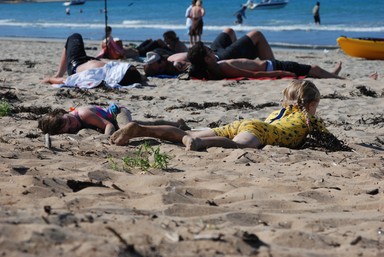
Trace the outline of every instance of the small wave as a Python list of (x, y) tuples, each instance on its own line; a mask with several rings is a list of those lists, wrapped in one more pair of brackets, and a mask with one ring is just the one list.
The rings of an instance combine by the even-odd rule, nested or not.
[[(236, 30), (247, 31), (251, 30), (256, 29), (263, 31), (281, 32), (286, 31), (332, 31), (355, 32), (373, 32), (377, 33), (384, 32), (384, 27), (349, 27), (342, 25), (317, 26), (313, 25), (303, 25), (281, 26), (254, 26), (244, 25), (240, 26), (237, 25), (233, 26), (229, 26)], [(227, 26), (205, 26), (204, 29), (209, 30), (221, 30)]]
[[(313, 24), (308, 24), (306, 25), (295, 25), (273, 26), (230, 25), (215, 26), (209, 25), (205, 25), (203, 30), (212, 31), (221, 31), (225, 28), (230, 27), (238, 31), (248, 31), (256, 29), (263, 31), (279, 32), (290, 31), (330, 31), (353, 32), (368, 32), (379, 33), (384, 32), (384, 26), (372, 27), (351, 27), (344, 25), (325, 25), (317, 26)], [(70, 23), (38, 22), (30, 23), (16, 22), (9, 19), (0, 20), (0, 26), (29, 27), (33, 28), (34, 27), (57, 27), (64, 28), (62, 27), (81, 28), (93, 28), (97, 29), (102, 28), (106, 25), (102, 22), (98, 23)], [(144, 21), (136, 20), (126, 20), (121, 23), (113, 24), (108, 24), (117, 28), (140, 29), (176, 30), (185, 30), (185, 24), (170, 24), (148, 23)]]

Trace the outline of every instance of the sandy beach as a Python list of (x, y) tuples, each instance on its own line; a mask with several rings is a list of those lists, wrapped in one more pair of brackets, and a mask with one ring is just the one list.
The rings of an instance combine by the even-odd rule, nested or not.
[[(12, 104), (12, 115), (0, 118), (0, 256), (7, 256), (221, 256), (384, 256), (384, 62), (350, 58), (338, 49), (322, 50), (274, 49), (276, 59), (317, 65), (331, 71), (340, 60), (344, 63), (340, 74), (346, 80), (328, 79), (312, 79), (323, 95), (317, 114), (323, 118), (330, 131), (352, 148), (351, 152), (331, 152), (318, 149), (306, 149), (294, 150), (280, 147), (268, 146), (261, 150), (212, 148), (199, 152), (185, 151), (183, 146), (153, 139), (138, 139), (123, 147), (108, 144), (108, 137), (91, 130), (83, 130), (74, 135), (67, 134), (51, 136), (51, 148), (46, 148), (44, 136), (37, 127), (37, 119), (53, 108), (68, 108), (80, 105), (95, 105), (106, 106), (111, 102), (128, 107), (137, 120), (161, 119), (174, 120), (183, 118), (191, 128), (204, 128), (227, 123), (240, 118), (266, 118), (269, 113), (279, 108), (281, 93), (290, 80), (235, 80), (205, 81), (151, 78), (140, 88), (114, 90), (103, 88), (88, 90), (66, 88), (58, 89), (40, 82), (45, 77), (55, 73), (65, 41), (19, 40), (1, 39), (0, 45), (3, 52), (0, 58), (0, 100)], [(124, 165), (123, 157), (134, 156), (145, 141), (170, 157), (167, 169), (151, 168), (146, 171)], [(86, 42), (87, 54), (97, 55), (98, 42)], [(376, 70), (380, 76), (375, 81), (367, 76)], [(133, 63), (142, 71), (142, 62), (127, 60)]]

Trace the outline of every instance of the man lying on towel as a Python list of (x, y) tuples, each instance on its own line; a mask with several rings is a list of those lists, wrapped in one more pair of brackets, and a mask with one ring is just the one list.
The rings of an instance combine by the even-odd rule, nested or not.
[(329, 72), (316, 65), (312, 65), (300, 64), (296, 62), (286, 61), (279, 61), (274, 59), (268, 60), (253, 59), (253, 60), (243, 58), (222, 60), (218, 61), (214, 52), (211, 48), (207, 47), (202, 42), (198, 42), (188, 50), (188, 60), (192, 63), (189, 73), (190, 77), (209, 80), (218, 80), (222, 79), (243, 77), (250, 78), (261, 78), (292, 77), (307, 76), (317, 78), (332, 78), (343, 79), (338, 75), (341, 69), (341, 62), (338, 63), (333, 71)]

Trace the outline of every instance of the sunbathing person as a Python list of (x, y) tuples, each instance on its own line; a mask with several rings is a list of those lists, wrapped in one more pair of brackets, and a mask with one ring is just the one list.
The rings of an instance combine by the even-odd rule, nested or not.
[[(217, 60), (235, 59), (240, 58), (254, 59), (258, 58), (262, 60), (270, 59), (274, 59), (274, 54), (269, 44), (262, 33), (256, 30), (251, 31), (242, 37), (238, 39), (234, 30), (230, 28), (226, 28), (223, 32), (219, 34), (210, 46), (216, 56)], [(155, 62), (149, 62), (144, 65), (144, 71), (147, 76), (164, 75), (162, 74), (171, 75), (177, 75), (183, 72), (188, 68), (190, 64), (187, 56), (187, 52), (181, 53), (170, 55), (165, 55), (159, 54), (159, 59)]]
[(98, 58), (117, 59), (135, 58), (140, 57), (146, 57), (147, 52), (155, 51), (160, 50), (158, 51), (167, 52), (168, 56), (176, 53), (187, 52), (188, 50), (187, 46), (182, 42), (179, 39), (174, 31), (170, 30), (163, 33), (163, 39), (148, 39), (144, 41), (136, 47), (123, 47), (121, 40), (116, 41), (112, 36), (108, 36), (108, 47), (106, 47), (105, 38), (101, 45), (102, 50), (97, 56)]
[[(44, 79), (42, 82), (54, 84), (67, 84), (65, 85), (74, 84), (83, 84), (88, 86), (92, 83), (96, 86), (104, 81), (110, 87), (130, 85), (141, 82), (141, 76), (134, 65), (124, 62), (105, 62), (93, 57), (87, 56), (85, 51), (83, 39), (81, 35), (76, 33), (68, 37), (64, 49), (63, 49), (58, 69), (55, 75)], [(68, 75), (66, 79), (63, 77), (66, 71)]]
[(170, 55), (183, 52), (187, 52), (188, 50), (187, 46), (182, 42), (179, 39), (174, 31), (170, 30), (163, 33), (163, 40), (161, 39), (154, 40), (150, 39), (148, 39), (141, 43), (136, 49), (140, 57), (145, 57), (148, 52), (153, 51), (157, 49), (162, 49), (167, 51)]
[[(74, 134), (81, 130), (86, 128), (96, 130), (107, 135), (110, 135), (120, 128), (132, 121), (132, 116), (130, 111), (124, 107), (120, 107), (115, 104), (110, 104), (110, 106), (106, 108), (102, 108), (98, 106), (84, 106), (75, 108), (68, 112), (63, 109), (56, 109), (39, 119), (38, 124), (38, 128), (41, 129), (44, 134), (54, 135), (67, 133)], [(144, 125), (167, 125), (176, 127), (185, 130), (191, 129), (185, 124), (184, 120), (181, 119), (176, 122), (162, 120), (148, 121), (142, 121), (134, 120), (136, 123)]]
[(145, 126), (132, 122), (129, 123), (110, 137), (110, 143), (118, 145), (127, 145), (130, 139), (141, 137), (151, 137), (178, 143), (183, 143), (187, 150), (200, 150), (211, 147), (236, 148), (262, 148), (266, 145), (273, 145), (291, 148), (299, 148), (306, 140), (308, 134), (316, 131), (328, 136), (329, 138), (336, 139), (326, 128), (324, 124), (319, 118), (315, 117), (316, 110), (320, 101), (320, 92), (312, 82), (304, 80), (293, 80), (283, 92), (283, 100), (282, 104), (283, 108), (270, 114), (264, 122), (257, 119), (251, 119), (239, 120), (224, 126), (207, 130), (197, 131), (183, 131), (177, 128), (168, 126)]
[(114, 38), (112, 35), (112, 27), (108, 26), (106, 28), (106, 38), (103, 39), (100, 45), (100, 49), (101, 49), (100, 53), (95, 57), (99, 58), (103, 58), (115, 60), (121, 59), (125, 59), (129, 57), (133, 58), (137, 56), (137, 53), (132, 48), (128, 47), (124, 47), (122, 40), (118, 38)]
[(274, 77), (292, 77), (307, 76), (317, 78), (332, 78), (343, 79), (338, 75), (341, 69), (341, 62), (338, 63), (334, 71), (329, 72), (316, 65), (312, 65), (300, 64), (296, 62), (272, 60), (262, 60), (256, 59), (252, 60), (243, 58), (235, 59), (230, 59), (217, 61), (216, 55), (212, 49), (206, 46), (201, 42), (199, 42), (189, 49), (187, 56), (192, 65), (189, 71), (189, 76), (201, 79), (214, 80), (218, 80), (228, 78), (246, 77), (251, 78)]

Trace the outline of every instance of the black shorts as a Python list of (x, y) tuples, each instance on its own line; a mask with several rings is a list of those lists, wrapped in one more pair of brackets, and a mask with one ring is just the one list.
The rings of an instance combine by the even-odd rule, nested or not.
[(298, 76), (307, 76), (311, 68), (311, 66), (310, 65), (300, 64), (296, 62), (286, 61), (271, 60), (273, 66), (273, 70), (280, 70), (292, 72), (296, 74)]
[(81, 35), (77, 33), (75, 33), (70, 36), (67, 39), (65, 47), (66, 49), (66, 63), (68, 75), (71, 75), (75, 73), (77, 66), (78, 66), (90, 60), (95, 58), (87, 56), (85, 51), (83, 39)]
[(252, 40), (246, 35), (242, 37), (234, 42), (232, 42), (230, 37), (227, 33), (221, 32), (216, 38), (211, 45), (211, 48), (215, 53), (218, 56), (219, 60), (234, 59), (240, 58), (255, 59), (259, 56), (258, 52)]

